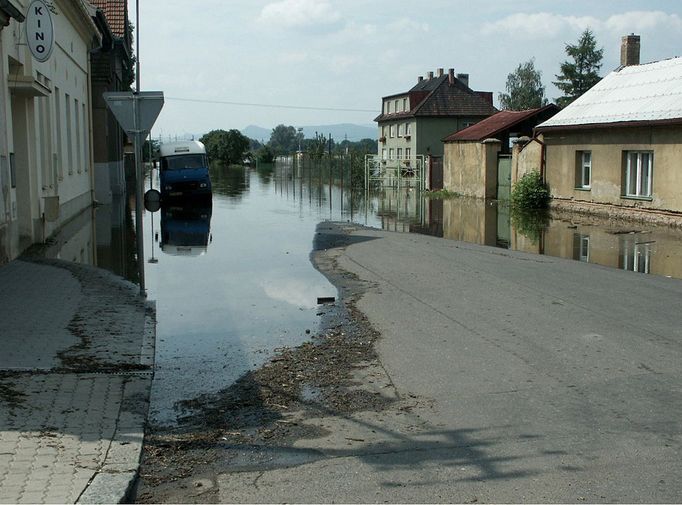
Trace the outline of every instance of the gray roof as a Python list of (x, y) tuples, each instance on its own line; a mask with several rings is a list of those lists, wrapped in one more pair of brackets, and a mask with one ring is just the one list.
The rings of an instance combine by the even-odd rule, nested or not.
[(651, 63), (624, 67), (610, 73), (592, 88), (556, 115), (538, 126), (540, 128), (619, 124), (628, 123), (675, 122), (682, 119), (682, 56)]

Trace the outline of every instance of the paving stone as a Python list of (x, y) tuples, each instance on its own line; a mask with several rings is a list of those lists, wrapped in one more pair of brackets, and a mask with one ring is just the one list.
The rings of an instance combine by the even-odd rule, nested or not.
[[(128, 449), (136, 444), (122, 445), (117, 430), (119, 414), (124, 413), (125, 436), (138, 436), (140, 449), (151, 382), (150, 372), (141, 378), (115, 374), (116, 366), (137, 365), (153, 356), (154, 328), (145, 327), (150, 321), (155, 324), (152, 306), (139, 298), (137, 287), (99, 269), (50, 260), (41, 262), (15, 261), (0, 267), (0, 284), (4, 288), (0, 294), (0, 333), (5, 347), (0, 357), (0, 445), (0, 503), (73, 503), (95, 480), (111, 501), (122, 500), (136, 472), (140, 454)], [(109, 466), (113, 472), (130, 471), (127, 476), (96, 472)], [(130, 415), (128, 404), (139, 404), (137, 408), (143, 415)], [(114, 448), (110, 462), (106, 459), (112, 439)], [(98, 489), (91, 489), (88, 495), (97, 499)], [(42, 311), (32, 310), (39, 305)]]

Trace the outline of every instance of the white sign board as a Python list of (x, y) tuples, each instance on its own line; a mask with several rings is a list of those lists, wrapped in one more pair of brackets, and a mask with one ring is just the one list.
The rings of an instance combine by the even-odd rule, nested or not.
[(54, 28), (50, 10), (42, 0), (33, 0), (29, 5), (25, 21), (27, 44), (34, 58), (40, 62), (44, 62), (48, 60), (52, 53), (54, 45)]
[(164, 103), (164, 97), (163, 92), (155, 91), (144, 91), (139, 93), (127, 92), (107, 92), (103, 94), (106, 104), (114, 115), (118, 123), (127, 134), (132, 137), (137, 134), (141, 134), (146, 137), (158, 117)]

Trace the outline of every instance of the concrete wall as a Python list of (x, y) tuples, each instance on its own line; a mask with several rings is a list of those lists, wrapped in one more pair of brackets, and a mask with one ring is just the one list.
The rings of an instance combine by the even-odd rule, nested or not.
[[(682, 173), (680, 169), (682, 157), (682, 127), (678, 126), (617, 128), (556, 132), (545, 132), (544, 138), (547, 145), (546, 162), (546, 176), (553, 198), (602, 203), (621, 206), (682, 212)], [(624, 151), (653, 151), (653, 181), (651, 198), (630, 198), (623, 196)], [(592, 181), (590, 190), (576, 189), (576, 151), (592, 151)]]
[(473, 141), (452, 142), (445, 144), (444, 161), (444, 189), (466, 196), (482, 198), (495, 198), (497, 190), (497, 156), (501, 149), (501, 142), (490, 139), (483, 142)]
[(519, 142), (515, 143), (512, 149), (512, 169), (511, 178), (512, 186), (527, 173), (534, 171), (540, 172), (541, 168), (543, 151), (542, 144), (536, 141), (532, 141), (525, 142)]

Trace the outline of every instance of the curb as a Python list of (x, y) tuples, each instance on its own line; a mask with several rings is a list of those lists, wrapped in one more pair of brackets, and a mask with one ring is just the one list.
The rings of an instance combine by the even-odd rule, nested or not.
[(146, 301), (145, 306), (145, 325), (140, 360), (140, 364), (151, 367), (149, 372), (133, 372), (125, 382), (121, 394), (121, 402), (115, 432), (108, 448), (103, 464), (76, 502), (82, 504), (124, 503), (128, 501), (137, 481), (144, 440), (146, 423), (149, 409), (149, 400), (154, 371), (155, 342), (156, 332), (156, 302)]

